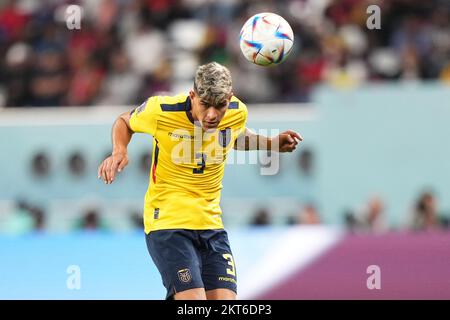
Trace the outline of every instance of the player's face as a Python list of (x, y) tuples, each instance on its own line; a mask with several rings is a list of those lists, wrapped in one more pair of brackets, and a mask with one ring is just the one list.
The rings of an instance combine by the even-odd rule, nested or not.
[(193, 91), (190, 92), (192, 110), (192, 114), (195, 120), (198, 120), (204, 130), (212, 130), (217, 128), (220, 122), (224, 116), (230, 102), (231, 96), (227, 99), (222, 102), (218, 105), (214, 106), (208, 105), (208, 103), (201, 100), (199, 96)]

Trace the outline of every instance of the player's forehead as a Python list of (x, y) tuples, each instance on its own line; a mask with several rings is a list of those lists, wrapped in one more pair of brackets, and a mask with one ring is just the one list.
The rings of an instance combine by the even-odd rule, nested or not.
[(200, 103), (205, 106), (220, 107), (224, 107), (229, 102), (228, 99), (226, 99), (219, 101), (213, 101), (208, 99), (204, 99), (200, 98)]

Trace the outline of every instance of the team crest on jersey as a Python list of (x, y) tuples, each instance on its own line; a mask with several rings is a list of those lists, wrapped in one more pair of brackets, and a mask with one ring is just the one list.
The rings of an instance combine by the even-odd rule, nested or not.
[(230, 142), (231, 140), (231, 129), (229, 128), (225, 128), (227, 129), (220, 130), (219, 133), (219, 144), (224, 148), (226, 148)]
[(189, 269), (187, 267), (186, 269), (182, 269), (177, 272), (179, 280), (184, 283), (189, 283), (192, 279), (192, 277)]

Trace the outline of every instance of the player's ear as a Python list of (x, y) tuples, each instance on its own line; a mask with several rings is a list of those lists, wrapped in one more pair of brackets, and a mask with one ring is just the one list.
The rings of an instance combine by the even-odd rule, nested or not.
[(194, 91), (192, 90), (190, 90), (189, 95), (191, 99), (195, 99), (194, 98), (196, 95)]

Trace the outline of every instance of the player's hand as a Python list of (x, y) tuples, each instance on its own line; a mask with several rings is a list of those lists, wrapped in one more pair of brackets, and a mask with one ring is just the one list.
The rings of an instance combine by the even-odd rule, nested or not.
[(303, 141), (303, 137), (297, 133), (291, 130), (288, 130), (278, 135), (275, 139), (279, 138), (278, 139), (278, 151), (281, 152), (291, 152), (296, 149), (296, 145), (297, 146), (299, 142)]
[(110, 156), (105, 159), (101, 164), (98, 169), (98, 179), (102, 179), (106, 184), (110, 184), (114, 181), (117, 172), (121, 172), (128, 163), (128, 156), (126, 152), (119, 153), (114, 153)]

